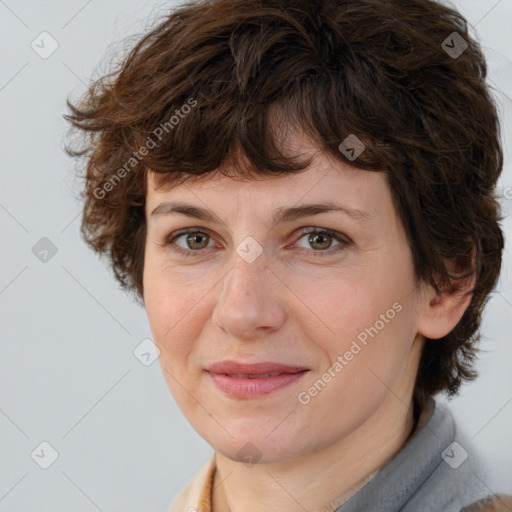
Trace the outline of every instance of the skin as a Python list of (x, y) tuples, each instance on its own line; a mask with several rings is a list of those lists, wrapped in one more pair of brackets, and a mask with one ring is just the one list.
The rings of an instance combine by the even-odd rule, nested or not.
[[(311, 141), (301, 134), (290, 134), (287, 142), (291, 151), (301, 156), (316, 156), (311, 166), (303, 173), (242, 182), (215, 173), (192, 183), (156, 189), (153, 175), (149, 172), (146, 208), (147, 230), (144, 275), (144, 301), (155, 343), (160, 350), (160, 364), (174, 399), (195, 430), (215, 449), (217, 468), (213, 502), (215, 512), (301, 511), (318, 509), (353, 489), (369, 475), (381, 468), (403, 447), (413, 430), (412, 395), (424, 337), (438, 339), (454, 329), (471, 299), (437, 294), (428, 285), (416, 282), (411, 253), (384, 174), (359, 170), (319, 152)], [(205, 369), (212, 363), (228, 359), (247, 363), (269, 361), (307, 367), (310, 371), (295, 383), (268, 396), (248, 399), (232, 398), (218, 389)], [(308, 390), (348, 349), (361, 332), (373, 325), (397, 302), (402, 308), (306, 405), (299, 402), (297, 394)], [(278, 208), (331, 201), (368, 213), (368, 220), (357, 220), (340, 212), (321, 213), (269, 227), (272, 215)], [(223, 222), (206, 222), (180, 215), (150, 215), (161, 202), (178, 200), (213, 211)], [(175, 241), (178, 247), (200, 255), (184, 258), (164, 243), (172, 233), (185, 228), (195, 228), (207, 236), (191, 248), (185, 235)], [(235, 250), (250, 235), (263, 248), (263, 254), (249, 264)], [(332, 238), (310, 242), (300, 228), (330, 229), (349, 239), (347, 244)], [(254, 466), (242, 463), (236, 453), (249, 441), (257, 447), (260, 459)]]

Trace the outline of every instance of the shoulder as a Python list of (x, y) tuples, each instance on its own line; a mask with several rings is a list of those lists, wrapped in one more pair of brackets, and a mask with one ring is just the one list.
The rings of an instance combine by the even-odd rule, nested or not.
[(409, 512), (420, 510), (430, 511), (459, 512), (464, 508), (485, 499), (493, 492), (489, 490), (489, 479), (487, 469), (481, 455), (471, 441), (460, 428), (448, 405), (438, 400), (432, 400), (433, 412), (429, 419), (405, 447), (399, 457), (401, 463), (408, 466), (409, 474), (402, 474), (402, 478), (408, 480), (415, 475), (409, 485), (409, 498), (403, 510)]
[(448, 405), (436, 400), (435, 405), (435, 412), (427, 427), (431, 434), (437, 437), (437, 466), (424, 484), (423, 488), (425, 493), (443, 496), (445, 501), (443, 505), (447, 507), (453, 503), (453, 510), (459, 510), (467, 504), (476, 502), (488, 497), (490, 492), (486, 484), (488, 480), (487, 471), (483, 459), (474, 444), (459, 427)]
[[(403, 512), (461, 512), (462, 508), (489, 497), (489, 481), (486, 468), (475, 448), (460, 430), (448, 406), (432, 398), (421, 413), (417, 431), (412, 436), (399, 453), (389, 462), (357, 493), (335, 512), (395, 512), (399, 510)], [(464, 512), (476, 512), (471, 509)]]

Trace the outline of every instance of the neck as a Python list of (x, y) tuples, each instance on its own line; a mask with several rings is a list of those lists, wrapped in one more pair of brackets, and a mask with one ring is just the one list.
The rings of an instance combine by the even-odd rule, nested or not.
[(375, 473), (395, 456), (407, 442), (414, 429), (415, 423), (411, 397), (408, 408), (392, 394), (387, 399), (377, 411), (351, 435), (324, 449), (281, 463), (247, 465), (234, 461), (216, 452), (216, 471), (213, 486), (213, 512), (261, 512), (271, 510), (279, 510), (283, 512), (295, 512), (299, 509), (315, 511), (334, 503), (338, 506), (348, 499)]

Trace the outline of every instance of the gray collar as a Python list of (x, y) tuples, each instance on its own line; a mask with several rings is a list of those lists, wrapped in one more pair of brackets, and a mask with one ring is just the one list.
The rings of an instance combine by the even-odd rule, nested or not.
[(441, 464), (445, 464), (441, 454), (453, 441), (455, 437), (455, 422), (449, 410), (432, 399), (434, 410), (429, 420), (412, 438), (398, 454), (386, 465), (357, 493), (345, 503), (336, 509), (335, 512), (395, 512), (402, 509), (410, 499), (422, 486)]

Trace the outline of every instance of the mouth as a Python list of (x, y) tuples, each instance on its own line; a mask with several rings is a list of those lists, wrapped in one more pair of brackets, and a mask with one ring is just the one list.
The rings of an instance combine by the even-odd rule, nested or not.
[(268, 395), (284, 388), (300, 380), (309, 369), (298, 366), (293, 366), (270, 362), (250, 364), (243, 364), (230, 361), (224, 361), (213, 365), (206, 370), (217, 387), (219, 389), (229, 396), (237, 398), (251, 398)]
[(224, 375), (233, 378), (244, 378), (253, 379), (264, 378), (273, 377), (284, 374), (282, 373), (277, 372), (275, 373), (253, 374), (254, 375), (248, 374), (230, 374), (224, 373), (219, 375)]
[(309, 369), (305, 367), (272, 362), (265, 362), (245, 364), (234, 361), (227, 360), (213, 364), (206, 369), (211, 373), (221, 374), (233, 376), (242, 376), (246, 377), (250, 376), (254, 376), (258, 377), (264, 375), (268, 376), (269, 375), (273, 376), (285, 373), (292, 374)]

